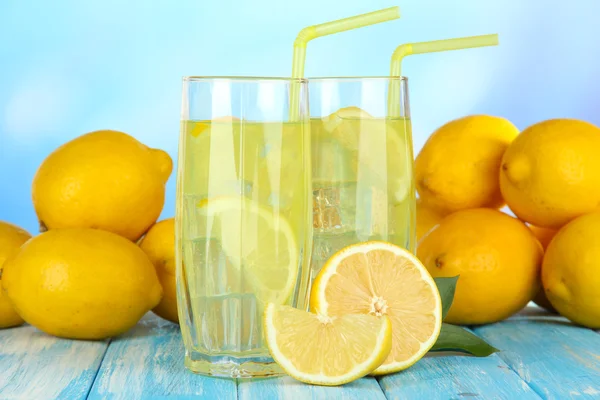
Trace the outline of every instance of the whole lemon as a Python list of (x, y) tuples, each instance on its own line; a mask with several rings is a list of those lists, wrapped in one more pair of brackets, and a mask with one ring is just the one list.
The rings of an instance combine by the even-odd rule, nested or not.
[(162, 291), (154, 267), (144, 252), (131, 241), (110, 232), (86, 228), (68, 228), (48, 231), (30, 240), (5, 262), (2, 283), (3, 289), (23, 319), (44, 332), (61, 337), (79, 339), (100, 339), (121, 334), (134, 326), (141, 317), (161, 301)]
[(491, 209), (471, 209), (457, 212), (448, 216), (420, 242), (417, 254), (433, 277), (451, 277), (459, 275), (454, 301), (446, 318), (446, 322), (458, 324), (482, 324), (495, 322), (506, 318), (520, 310), (533, 298), (540, 288), (540, 279), (539, 275), (543, 252), (542, 247), (524, 223), (499, 211)]
[(600, 212), (595, 212), (577, 218), (561, 229), (556, 235), (548, 247), (544, 259), (542, 270), (542, 280), (546, 296), (557, 311), (574, 322), (597, 330), (600, 326)]
[[(0, 221), (0, 281), (3, 273), (3, 264), (10, 254), (14, 252), (24, 243), (31, 238), (30, 234), (24, 230), (12, 224), (6, 222)], [(3, 293), (0, 289), (0, 329), (21, 325), (24, 321), (14, 310), (8, 298)]]
[(419, 198), (416, 202), (416, 226), (417, 242), (434, 227), (438, 225), (443, 218), (445, 214), (431, 207), (426, 204)]
[(170, 218), (157, 223), (149, 230), (140, 243), (140, 247), (148, 256), (150, 260), (155, 266), (158, 277), (163, 289), (163, 296), (162, 300), (152, 311), (159, 316), (173, 322), (178, 323), (177, 299), (176, 290), (175, 249), (175, 232), (174, 219)]
[(554, 308), (546, 296), (543, 287), (542, 287), (535, 296), (532, 301), (540, 307), (551, 313), (557, 313), (556, 309)]
[[(553, 238), (556, 235), (557, 231), (553, 229), (543, 228), (537, 227), (529, 224), (529, 227), (536, 237), (542, 246), (545, 251)], [(551, 312), (556, 312), (556, 311), (545, 295), (543, 288), (542, 287), (533, 300), (537, 305)]]
[(455, 120), (444, 125), (434, 132), (425, 144), (416, 159), (415, 170), (417, 191), (424, 202), (437, 209), (449, 212), (465, 209), (482, 207), (501, 208), (504, 204), (500, 191), (498, 178), (502, 156), (509, 145), (520, 132), (511, 122), (503, 118), (483, 115), (474, 115)]
[(116, 233), (131, 240), (138, 240), (159, 217), (164, 204), (165, 184), (172, 170), (172, 161), (169, 155), (163, 151), (149, 148), (127, 134), (118, 131), (102, 130), (83, 135), (59, 147), (44, 160), (34, 178), (32, 191), (34, 206), (40, 222), (41, 230), (72, 227), (101, 229)]
[(536, 226), (557, 229), (576, 217), (600, 209), (600, 128), (586, 122), (567, 119), (553, 119), (536, 124), (526, 129), (510, 146), (503, 157), (500, 179), (502, 193), (509, 207), (520, 219)]
[(558, 230), (553, 229), (536, 227), (538, 226), (529, 225), (530, 230), (531, 230), (542, 246), (545, 251)]

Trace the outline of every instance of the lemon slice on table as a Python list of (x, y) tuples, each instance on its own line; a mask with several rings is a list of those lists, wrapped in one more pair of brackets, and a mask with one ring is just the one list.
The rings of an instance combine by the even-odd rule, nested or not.
[(382, 316), (387, 314), (392, 324), (392, 350), (384, 363), (373, 372), (374, 375), (390, 373), (406, 369), (423, 357), (434, 344), (440, 332), (442, 319), (441, 299), (435, 283), (426, 269), (416, 257), (407, 251), (390, 243), (373, 241), (351, 245), (341, 250), (329, 259), (314, 281), (310, 299), (311, 307), (315, 312), (332, 317), (349, 313)]
[(277, 305), (270, 303), (266, 309), (264, 319), (264, 330), (267, 343), (272, 357), (286, 373), (298, 380), (306, 383), (329, 386), (341, 385), (362, 377), (371, 372), (381, 364), (389, 354), (392, 343), (391, 336), (392, 332), (391, 323), (387, 317), (380, 318), (368, 315), (345, 315), (337, 317), (326, 317), (286, 306)]
[(293, 291), (298, 273), (299, 252), (292, 228), (284, 217), (253, 201), (242, 197), (220, 197), (201, 201), (198, 205), (198, 211), (211, 226), (209, 230), (212, 236), (219, 240), (223, 251), (233, 266), (240, 272), (245, 285), (250, 285), (252, 291), (262, 303), (272, 302), (280, 305), (288, 299)]

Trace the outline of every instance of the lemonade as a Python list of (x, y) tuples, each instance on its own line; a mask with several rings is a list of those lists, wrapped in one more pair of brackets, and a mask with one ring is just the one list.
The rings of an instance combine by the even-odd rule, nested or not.
[(269, 355), (262, 329), (263, 312), (268, 302), (306, 308), (309, 275), (308, 258), (310, 230), (310, 151), (308, 147), (309, 123), (245, 122), (230, 117), (208, 121), (183, 121), (178, 184), (178, 242), (180, 270), (178, 278), (179, 317), (186, 346), (186, 366), (194, 371), (212, 375), (241, 377), (271, 375), (279, 372)]
[(337, 251), (351, 244), (373, 240), (387, 241), (412, 251), (415, 245), (415, 205), (412, 162), (413, 158), (410, 120), (406, 118), (374, 118), (356, 107), (348, 107), (326, 117), (311, 120), (313, 164), (313, 224), (314, 236), (311, 269), (314, 278), (329, 257)]

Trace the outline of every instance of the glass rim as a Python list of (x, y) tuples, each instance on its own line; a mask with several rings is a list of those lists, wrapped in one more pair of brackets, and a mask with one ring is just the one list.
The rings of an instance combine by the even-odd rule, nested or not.
[(183, 76), (182, 80), (185, 82), (219, 81), (246, 82), (257, 82), (264, 81), (273, 82), (271, 81), (280, 82), (288, 82), (307, 83), (309, 79), (305, 78), (279, 77), (271, 77), (249, 76), (197, 76), (193, 75), (191, 76)]
[(408, 78), (405, 76), (336, 76), (332, 77), (310, 77), (306, 79), (309, 81), (326, 81), (399, 81), (404, 83), (408, 82)]

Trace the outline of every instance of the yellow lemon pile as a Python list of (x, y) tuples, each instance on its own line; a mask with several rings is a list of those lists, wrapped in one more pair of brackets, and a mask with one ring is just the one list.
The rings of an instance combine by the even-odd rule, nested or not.
[[(454, 301), (447, 318), (449, 322), (461, 324), (479, 324), (499, 321), (518, 311), (531, 300), (551, 311), (556, 310), (576, 323), (595, 328), (600, 327), (600, 259), (597, 254), (600, 227), (600, 166), (600, 128), (586, 122), (568, 119), (553, 119), (534, 124), (519, 134), (516, 128), (504, 119), (486, 116), (470, 116), (448, 123), (433, 133), (416, 159), (416, 181), (419, 198), (417, 210), (418, 256), (433, 276), (460, 276)], [(516, 218), (498, 211), (505, 203)]]
[[(83, 339), (100, 339), (120, 334), (133, 327), (145, 313), (152, 309), (165, 318), (177, 321), (173, 265), (174, 232), (172, 221), (155, 224), (163, 208), (166, 182), (172, 171), (172, 160), (166, 152), (148, 147), (126, 133), (108, 129), (85, 134), (60, 146), (43, 161), (35, 175), (32, 186), (33, 205), (39, 220), (41, 234), (34, 237), (12, 225), (0, 222), (0, 272), (2, 291), (0, 295), (0, 328), (18, 325), (24, 321), (47, 333), (61, 337)], [(147, 231), (140, 248), (136, 243)]]

